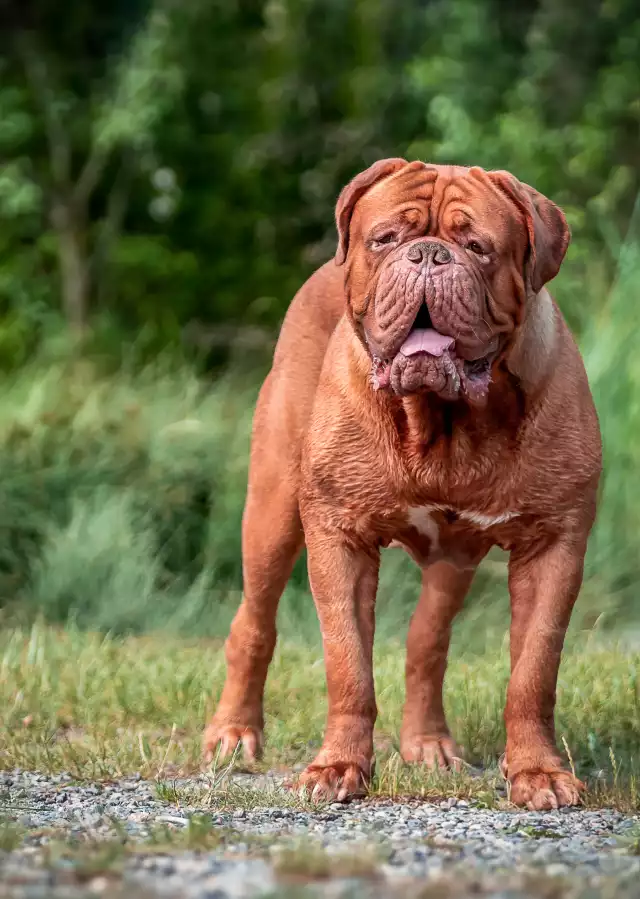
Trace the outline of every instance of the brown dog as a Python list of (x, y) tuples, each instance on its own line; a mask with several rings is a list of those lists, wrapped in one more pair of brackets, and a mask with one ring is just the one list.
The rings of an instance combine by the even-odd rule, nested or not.
[(404, 759), (429, 765), (454, 765), (459, 756), (443, 713), (442, 688), (452, 620), (461, 606), (478, 563), (494, 544), (510, 551), (511, 673), (505, 711), (507, 740), (504, 770), (511, 785), (511, 801), (539, 810), (578, 803), (581, 784), (563, 768), (554, 739), (555, 690), (563, 640), (581, 582), (587, 538), (594, 518), (601, 459), (599, 428), (582, 361), (565, 321), (544, 286), (558, 273), (570, 236), (564, 215), (551, 201), (506, 173), (393, 159), (378, 162), (344, 188), (336, 209), (339, 243), (336, 260), (311, 276), (291, 304), (255, 414), (248, 493), (243, 526), (244, 597), (226, 645), (228, 676), (217, 712), (205, 734), (205, 750), (231, 752), (241, 740), (247, 757), (254, 757), (262, 745), (264, 683), (274, 647), (277, 604), (298, 553), (306, 541), (310, 582), (323, 634), (329, 697), (328, 719), (323, 747), (300, 781), (316, 797), (343, 799), (360, 791), (371, 774), (376, 707), (372, 670), (375, 600), (381, 548), (400, 543), (423, 569), (423, 588), (409, 629), (401, 749)]

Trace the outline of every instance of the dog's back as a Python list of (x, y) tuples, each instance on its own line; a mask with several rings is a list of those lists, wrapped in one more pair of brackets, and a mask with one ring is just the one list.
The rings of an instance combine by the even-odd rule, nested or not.
[(254, 420), (254, 439), (259, 432), (261, 441), (274, 437), (283, 466), (298, 465), (303, 438), (311, 412), (326, 350), (332, 335), (345, 309), (343, 274), (331, 259), (312, 275), (296, 294), (286, 314), (276, 348), (272, 368), (262, 388)]

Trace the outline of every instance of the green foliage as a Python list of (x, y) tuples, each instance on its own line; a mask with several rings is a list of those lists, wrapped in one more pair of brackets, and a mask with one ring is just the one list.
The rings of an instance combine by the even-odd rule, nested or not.
[(51, 228), (51, 188), (61, 167), (77, 191), (93, 196), (75, 230), (93, 277), (89, 300), (92, 315), (108, 314), (126, 334), (152, 321), (165, 342), (175, 342), (188, 321), (276, 325), (304, 275), (334, 251), (333, 203), (345, 180), (377, 157), (395, 155), (507, 168), (565, 206), (575, 239), (555, 289), (573, 327), (582, 332), (597, 309), (581, 296), (585, 281), (609, 290), (639, 182), (637, 140), (640, 118), (640, 20), (634, 0), (576, 0), (561, 4), (548, 0), (515, 4), (502, 0), (414, 0), (396, 5), (377, 0), (249, 0), (240, 4), (208, 0), (182, 5), (163, 2), (114, 3), (107, 9), (91, 0), (72, 0), (61, 20), (44, 0), (36, 0), (34, 15), (8, 32), (11, 39), (0, 47), (0, 302), (15, 315), (28, 314), (33, 305), (59, 306), (57, 248), (61, 236)]
[(75, 614), (82, 623), (98, 627), (136, 628), (184, 614), (176, 598), (186, 599), (192, 615), (194, 604), (210, 605), (214, 596), (209, 591), (214, 579), (220, 591), (238, 576), (240, 516), (246, 473), (245, 444), (255, 389), (221, 382), (210, 392), (188, 372), (164, 372), (158, 363), (133, 382), (125, 373), (101, 379), (87, 363), (48, 364), (38, 375), (26, 369), (5, 388), (0, 443), (0, 493), (5, 501), (1, 517), (0, 570), (5, 596), (14, 596), (30, 585), (29, 599), (60, 621)]
[(632, 608), (635, 603), (638, 578), (640, 573), (636, 536), (640, 531), (640, 505), (636, 491), (637, 475), (640, 465), (640, 444), (636, 436), (640, 427), (640, 359), (638, 353), (638, 335), (640, 331), (640, 311), (635, 298), (640, 275), (640, 194), (636, 201), (626, 240), (620, 250), (617, 275), (610, 294), (589, 327), (584, 339), (584, 352), (604, 438), (604, 474), (597, 527), (592, 538), (589, 569), (593, 577), (603, 583), (602, 572), (608, 572), (606, 589), (614, 593), (618, 600)]
[(164, 10), (159, 8), (151, 11), (145, 24), (132, 40), (128, 52), (118, 64), (111, 93), (102, 102), (93, 127), (95, 144), (103, 153), (119, 146), (131, 146), (137, 150), (147, 149), (152, 140), (155, 130), (165, 111), (181, 93), (183, 82), (182, 68), (171, 58), (169, 49), (172, 45), (171, 35), (172, 21)]

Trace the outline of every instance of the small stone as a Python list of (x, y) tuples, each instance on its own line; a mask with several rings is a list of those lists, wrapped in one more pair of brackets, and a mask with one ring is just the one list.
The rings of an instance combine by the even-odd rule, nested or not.
[(546, 866), (545, 869), (546, 874), (551, 877), (561, 877), (566, 875), (571, 871), (568, 865), (560, 863), (554, 863)]

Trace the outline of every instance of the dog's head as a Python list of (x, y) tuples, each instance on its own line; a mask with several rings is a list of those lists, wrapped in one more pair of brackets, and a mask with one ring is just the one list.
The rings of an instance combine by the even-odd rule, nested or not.
[(343, 190), (337, 203), (336, 216), (339, 239), (335, 262), (345, 265), (345, 281), (350, 317), (372, 360), (372, 379), (375, 387), (392, 389), (398, 396), (430, 389), (447, 400), (462, 398), (481, 406), (488, 394), (492, 364), (515, 340), (527, 308), (541, 288), (558, 273), (571, 236), (563, 213), (550, 200), (506, 172), (389, 159), (378, 162), (354, 178)]

